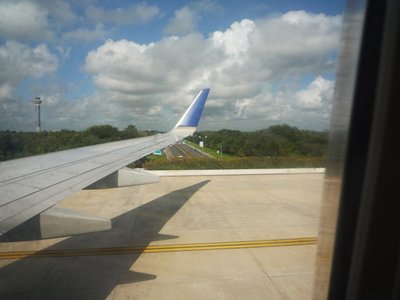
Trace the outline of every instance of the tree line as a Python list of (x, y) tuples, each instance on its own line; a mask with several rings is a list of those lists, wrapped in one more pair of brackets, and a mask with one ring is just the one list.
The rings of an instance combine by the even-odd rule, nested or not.
[(97, 125), (88, 128), (82, 131), (67, 130), (63, 129), (59, 131), (27, 132), (4, 131), (0, 131), (0, 160), (6, 160), (28, 156), (63, 150), (119, 140), (133, 138), (153, 134), (155, 132), (139, 132), (134, 125), (128, 125), (125, 129), (121, 130), (110, 125)]
[[(328, 135), (326, 131), (320, 132), (300, 129), (284, 124), (270, 127), (262, 130), (250, 132), (243, 132), (236, 130), (202, 131), (196, 133), (188, 139), (198, 144), (201, 140), (208, 147), (234, 156), (245, 157), (255, 156), (260, 157), (264, 156), (271, 157), (306, 156), (321, 157), (326, 156)], [(134, 125), (130, 125), (121, 130), (110, 125), (96, 125), (81, 131), (67, 130), (40, 132), (26, 132), (0, 131), (0, 160), (6, 160), (50, 152), (120, 140), (154, 134), (158, 132), (138, 131)]]
[(256, 156), (260, 157), (265, 156), (275, 157), (280, 156), (310, 156), (319, 157), (326, 156), (327, 152), (328, 136), (328, 131), (320, 131), (303, 130), (285, 124), (272, 126), (266, 129), (250, 132), (243, 132), (236, 130), (229, 130), (225, 129), (217, 131), (206, 131), (198, 132), (190, 139), (197, 143), (203, 140), (204, 146), (235, 156), (243, 157)]

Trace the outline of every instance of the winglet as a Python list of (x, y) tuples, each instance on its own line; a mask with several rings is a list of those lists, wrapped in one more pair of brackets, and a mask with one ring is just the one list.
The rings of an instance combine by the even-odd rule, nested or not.
[(207, 88), (201, 90), (193, 102), (186, 111), (176, 125), (175, 128), (184, 127), (191, 127), (196, 128), (198, 125), (206, 100), (210, 90), (211, 89)]

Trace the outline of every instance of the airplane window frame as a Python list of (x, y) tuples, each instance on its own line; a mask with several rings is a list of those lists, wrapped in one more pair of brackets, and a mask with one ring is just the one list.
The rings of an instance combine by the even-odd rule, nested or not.
[[(394, 0), (376, 1), (356, 1), (348, 1), (344, 25), (343, 45), (339, 65), (331, 129), (329, 160), (327, 168), (322, 207), (320, 233), (314, 287), (314, 299), (399, 299), (400, 295), (400, 220), (398, 216), (400, 205), (395, 196), (398, 192), (395, 173), (399, 168), (400, 160), (396, 159), (399, 147), (394, 145), (398, 124), (400, 85), (396, 81), (400, 76), (400, 3)], [(359, 32), (359, 39), (354, 34)]]

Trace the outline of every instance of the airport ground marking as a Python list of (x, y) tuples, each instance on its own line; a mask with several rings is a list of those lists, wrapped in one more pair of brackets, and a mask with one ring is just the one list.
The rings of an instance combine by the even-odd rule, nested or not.
[(125, 247), (98, 248), (90, 249), (74, 249), (56, 250), (24, 251), (0, 252), (0, 259), (12, 259), (35, 258), (62, 257), (85, 256), (113, 255), (145, 253), (177, 252), (186, 251), (224, 250), (235, 249), (254, 248), (277, 247), (308, 245), (314, 245), (318, 242), (316, 237), (305, 237), (303, 238), (280, 239), (268, 240), (242, 241), (230, 242), (199, 243), (191, 244), (154, 245), (147, 246)]

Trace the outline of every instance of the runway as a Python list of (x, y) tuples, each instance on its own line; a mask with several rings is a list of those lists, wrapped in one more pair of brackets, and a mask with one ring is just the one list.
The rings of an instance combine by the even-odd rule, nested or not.
[(25, 242), (0, 244), (0, 299), (7, 299), (228, 299), (309, 299), (311, 294), (318, 227), (319, 207), (322, 190), (323, 174), (299, 174), (192, 176), (164, 176), (158, 184), (135, 187), (99, 190), (84, 190), (62, 202), (62, 206), (83, 211), (112, 219), (113, 227), (111, 231), (64, 238)]

